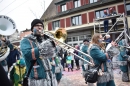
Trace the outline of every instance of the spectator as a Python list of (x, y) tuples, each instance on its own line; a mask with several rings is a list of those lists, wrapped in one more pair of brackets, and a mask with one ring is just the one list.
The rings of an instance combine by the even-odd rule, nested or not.
[[(106, 18), (104, 21), (104, 32), (108, 32), (108, 24), (109, 22)], [(103, 15), (104, 18), (109, 16), (106, 9), (105, 11), (104, 9), (104, 17)]]
[[(79, 62), (79, 57), (75, 56), (74, 57), (77, 69), (75, 70), (79, 70), (80, 69)], [(79, 52), (75, 50), (74, 49), (74, 53), (77, 55), (79, 55)], [(78, 45), (75, 45), (75, 47), (78, 51), (80, 49)]]
[(10, 80), (11, 78), (12, 83), (13, 81), (14, 86), (21, 86), (22, 84), (22, 82), (26, 72), (25, 62), (23, 58), (19, 59), (21, 60), (17, 60), (17, 62), (12, 65), (9, 71), (9, 75), (8, 73)]
[[(115, 26), (114, 26), (114, 31), (116, 31), (118, 28), (117, 28), (116, 18), (114, 18), (110, 20), (112, 21), (112, 25), (114, 25), (115, 24)], [(114, 8), (110, 8), (110, 16), (114, 16), (114, 15), (117, 15), (117, 13)], [(116, 24), (115, 23), (116, 23)]]
[(71, 53), (69, 52), (67, 56), (67, 62), (66, 60), (68, 68), (68, 73), (71, 68), (71, 71), (73, 71), (71, 63), (72, 57)]
[(106, 47), (110, 42), (111, 44), (111, 39), (109, 34), (105, 35), (105, 37)]

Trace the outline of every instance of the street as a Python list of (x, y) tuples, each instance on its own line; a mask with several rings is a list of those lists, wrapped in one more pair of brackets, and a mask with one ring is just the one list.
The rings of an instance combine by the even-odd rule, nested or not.
[[(74, 69), (73, 73), (71, 70), (69, 73), (67, 67), (65, 72), (64, 70), (63, 73), (64, 74), (59, 85), (60, 86), (87, 86), (87, 84), (85, 84), (84, 78), (82, 76), (81, 71), (81, 67), (79, 71), (78, 69), (78, 71)], [(114, 78), (116, 85), (117, 86), (130, 86), (130, 82), (123, 82), (121, 81), (121, 77), (120, 70), (119, 69), (115, 69), (114, 72), (114, 77), (116, 78)]]

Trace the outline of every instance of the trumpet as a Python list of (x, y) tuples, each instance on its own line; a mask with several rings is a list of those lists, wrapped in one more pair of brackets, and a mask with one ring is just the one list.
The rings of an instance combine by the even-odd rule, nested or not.
[[(49, 31), (43, 32), (44, 35), (48, 35), (47, 36), (55, 41), (59, 42), (59, 43), (63, 45), (62, 47), (61, 45), (58, 46), (66, 50), (79, 58), (83, 60), (89, 64), (89, 65), (93, 65), (92, 61), (93, 63), (93, 58), (89, 55), (71, 46), (63, 42), (63, 40), (64, 42), (67, 37), (67, 33), (65, 29), (66, 28), (61, 28), (57, 29), (58, 30), (51, 32), (53, 31)], [(66, 47), (72, 48), (72, 49), (77, 51), (86, 56), (90, 59), (91, 62), (88, 61), (84, 59), (76, 54), (71, 52), (67, 49), (64, 48), (63, 46), (68, 46)], [(52, 35), (49, 35), (50, 33)], [(49, 34), (47, 34), (48, 32)]]

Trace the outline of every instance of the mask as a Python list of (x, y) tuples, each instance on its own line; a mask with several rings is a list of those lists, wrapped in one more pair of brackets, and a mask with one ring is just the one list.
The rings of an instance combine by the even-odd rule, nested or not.
[(104, 41), (102, 39), (98, 39), (98, 42), (101, 43)]

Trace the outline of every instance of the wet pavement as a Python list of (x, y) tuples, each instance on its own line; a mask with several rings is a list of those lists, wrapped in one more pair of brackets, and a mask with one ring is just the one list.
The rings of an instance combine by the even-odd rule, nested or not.
[[(74, 69), (73, 73), (71, 70), (69, 73), (67, 68), (65, 72), (64, 70), (63, 73), (64, 74), (59, 85), (60, 86), (87, 86), (87, 84), (85, 84), (84, 78), (83, 78), (81, 73), (81, 69), (77, 71), (77, 70)], [(122, 82), (121, 77), (121, 73), (119, 69), (115, 69), (114, 72), (114, 78), (116, 85), (117, 86), (130, 86), (130, 82)]]

